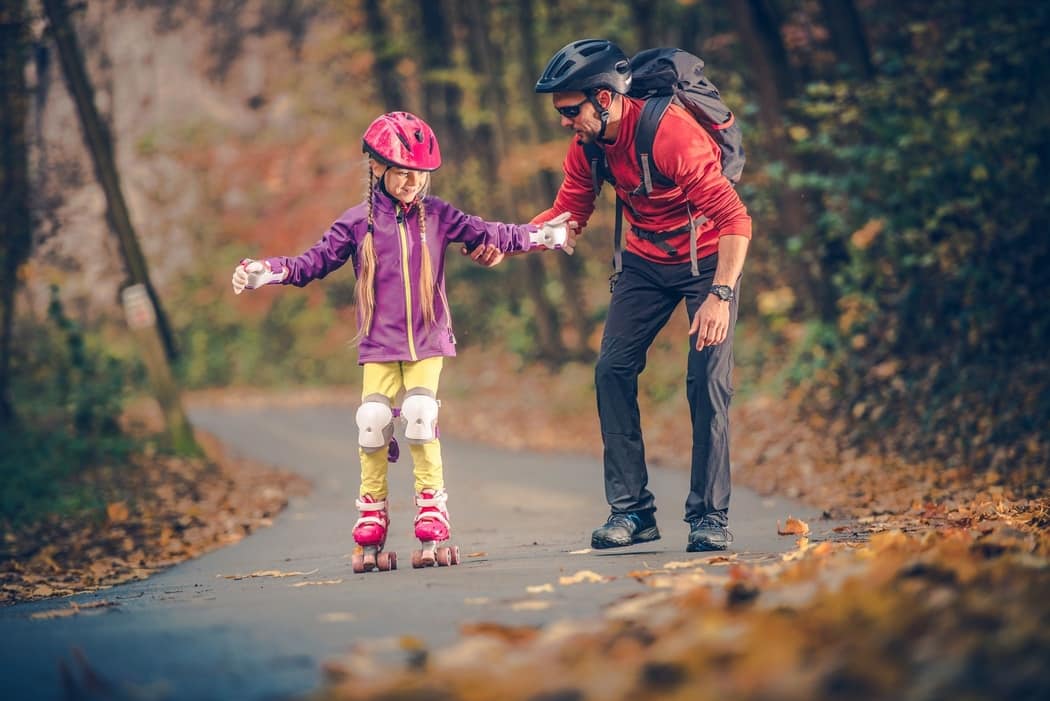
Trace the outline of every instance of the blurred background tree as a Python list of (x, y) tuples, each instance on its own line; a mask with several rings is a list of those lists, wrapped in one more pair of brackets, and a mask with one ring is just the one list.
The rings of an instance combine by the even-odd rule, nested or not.
[[(1041, 348), (1047, 341), (1048, 104), (1042, 86), (1050, 53), (1050, 8), (1017, 0), (910, 3), (867, 0), (662, 0), (606, 4), (599, 12), (583, 0), (391, 0), (387, 2), (97, 0), (73, 15), (100, 111), (114, 135), (115, 155), (158, 294), (165, 301), (180, 352), (178, 375), (186, 387), (351, 385), (357, 381), (350, 268), (304, 290), (229, 297), (228, 274), (241, 257), (298, 253), (314, 242), (341, 212), (362, 199), (366, 180), (359, 135), (378, 113), (398, 108), (417, 111), (436, 126), (447, 162), (434, 179), (434, 191), (463, 209), (493, 219), (524, 221), (548, 206), (561, 180), (561, 162), (569, 141), (547, 99), (531, 89), (547, 58), (568, 41), (585, 36), (609, 37), (630, 53), (655, 45), (677, 45), (699, 54), (743, 126), (749, 162), (739, 189), (755, 220), (755, 236), (746, 270), (738, 346), (738, 387), (805, 399), (803, 409), (854, 448), (1043, 477), (1050, 457), (1050, 391)], [(90, 347), (124, 367), (128, 393), (139, 391), (143, 376), (118, 310), (119, 255), (105, 231), (104, 206), (77, 134), (69, 96), (55, 86), (54, 50), (36, 1), (4, 7), (4, 347), (11, 351), (6, 381), (40, 358), (36, 339), (56, 333), (52, 294)], [(606, 191), (575, 257), (528, 255), (488, 271), (450, 254), (449, 289), (460, 344), (553, 367), (592, 360), (606, 307), (612, 203)], [(47, 394), (7, 384), (7, 414), (27, 415)], [(677, 363), (683, 346), (675, 328), (653, 351)], [(9, 198), (7, 183), (28, 188), (30, 196)], [(47, 360), (54, 373), (70, 361), (60, 354)], [(19, 138), (29, 146), (25, 164), (17, 160)]]

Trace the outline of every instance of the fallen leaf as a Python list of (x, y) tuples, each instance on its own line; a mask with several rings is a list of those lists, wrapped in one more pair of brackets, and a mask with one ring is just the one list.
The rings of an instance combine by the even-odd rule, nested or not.
[(36, 620), (44, 620), (68, 617), (77, 615), (80, 611), (75, 607), (68, 607), (70, 608), (56, 609), (34, 613), (30, 615), (30, 618)]
[(808, 524), (801, 520), (793, 517), (788, 517), (782, 528), (778, 519), (777, 524), (777, 531), (779, 535), (805, 535), (809, 533), (809, 528)]
[(662, 568), (669, 570), (682, 569), (696, 567), (706, 562), (702, 559), (695, 559), (687, 561), (672, 561), (664, 564)]
[(292, 587), (300, 587), (316, 585), (335, 585), (340, 584), (344, 581), (341, 579), (323, 580), (310, 580), (291, 584)]
[(348, 612), (328, 612), (318, 616), (318, 620), (323, 623), (328, 623), (347, 622), (355, 620), (355, 614)]
[(223, 578), (237, 580), (259, 577), (270, 577), (279, 578), (295, 576), (307, 576), (315, 573), (319, 570), (315, 568), (314, 570), (303, 572), (299, 571), (283, 572), (279, 570), (268, 570), (258, 571), (247, 574), (226, 575), (222, 574), (217, 575), (218, 578)]
[(737, 561), (737, 557), (736, 553), (731, 555), (719, 555), (709, 558), (706, 563), (713, 566), (722, 566), (732, 564)]
[(513, 602), (511, 605), (512, 610), (519, 611), (534, 611), (543, 610), (550, 608), (551, 604), (549, 601), (539, 600), (523, 600), (521, 601)]
[(426, 643), (421, 639), (415, 636), (409, 635), (403, 635), (398, 638), (398, 645), (402, 650), (411, 651), (420, 651), (426, 649)]
[(554, 591), (553, 585), (549, 583), (544, 583), (546, 584), (538, 585), (526, 586), (526, 591), (531, 594), (535, 594)]
[(129, 514), (129, 510), (125, 502), (114, 502), (107, 504), (106, 509), (107, 518), (110, 523), (121, 523), (127, 521)]
[(117, 605), (112, 602), (104, 600), (82, 604), (78, 604), (75, 602), (70, 602), (69, 608), (56, 609), (34, 613), (30, 615), (30, 619), (43, 620), (68, 617), (77, 615), (84, 611), (91, 611), (95, 609), (106, 608)]
[(512, 643), (521, 643), (530, 641), (536, 638), (540, 632), (535, 628), (526, 626), (511, 626), (498, 623), (482, 621), (482, 622), (465, 624), (460, 627), (460, 631), (463, 636), (488, 636)]
[(602, 576), (590, 570), (581, 570), (570, 576), (564, 576), (559, 578), (559, 584), (564, 585), (569, 585), (583, 582), (594, 583), (598, 583), (607, 581), (612, 578)]

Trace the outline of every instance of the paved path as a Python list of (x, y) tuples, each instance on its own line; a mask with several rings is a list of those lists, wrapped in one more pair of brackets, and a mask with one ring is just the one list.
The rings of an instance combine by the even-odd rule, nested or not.
[[(273, 525), (242, 541), (142, 581), (72, 598), (80, 604), (104, 601), (113, 604), (77, 616), (49, 619), (31, 618), (32, 614), (69, 605), (69, 599), (0, 608), (0, 699), (63, 699), (57, 666), (78, 648), (99, 674), (155, 699), (273, 700), (312, 689), (321, 682), (320, 664), (359, 643), (410, 635), (437, 647), (455, 640), (462, 623), (488, 621), (517, 625), (542, 625), (556, 619), (595, 617), (613, 600), (648, 589), (624, 573), (695, 557), (684, 552), (686, 526), (680, 519), (688, 476), (682, 470), (651, 469), (650, 485), (657, 498), (662, 541), (623, 550), (577, 553), (589, 545), (589, 532), (608, 515), (602, 494), (600, 462), (592, 458), (504, 451), (448, 440), (443, 441), (451, 515), (464, 563), (452, 568), (411, 569), (411, 473), (408, 452), (390, 471), (392, 526), (388, 547), (398, 552), (400, 570), (354, 575), (349, 560), (357, 483), (356, 442), (352, 406), (257, 410), (198, 409), (191, 414), (194, 423), (218, 436), (235, 452), (300, 472), (315, 484), (310, 496), (294, 499)], [(772, 553), (793, 548), (793, 538), (776, 536), (776, 521), (790, 514), (813, 520), (817, 515), (793, 501), (762, 499), (746, 489), (736, 488), (731, 511), (737, 553)], [(618, 578), (606, 583), (558, 586), (558, 578), (584, 569)], [(224, 576), (268, 570), (310, 572), (308, 576), (231, 579)], [(518, 610), (513, 603), (539, 597), (551, 603), (545, 610)], [(553, 583), (554, 593), (530, 595), (526, 586)], [(337, 584), (295, 587), (299, 581), (343, 580)]]

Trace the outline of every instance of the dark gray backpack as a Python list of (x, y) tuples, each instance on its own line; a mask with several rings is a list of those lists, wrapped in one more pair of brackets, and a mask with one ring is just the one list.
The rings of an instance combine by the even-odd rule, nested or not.
[[(678, 48), (655, 48), (640, 52), (631, 59), (633, 79), (628, 96), (645, 100), (645, 106), (635, 132), (636, 157), (643, 177), (637, 194), (649, 194), (654, 184), (669, 186), (675, 184), (657, 169), (651, 155), (657, 127), (671, 102), (681, 105), (708, 132), (720, 147), (723, 175), (735, 185), (740, 179), (745, 162), (741, 131), (732, 112), (723, 102), (717, 89), (704, 75), (704, 60)], [(600, 147), (590, 143), (583, 146), (591, 164), (595, 193), (599, 193), (602, 181), (613, 182)]]
[[(655, 184), (666, 187), (674, 186), (674, 182), (659, 171), (652, 157), (652, 150), (658, 125), (672, 102), (681, 106), (707, 131), (720, 147), (723, 175), (734, 185), (739, 181), (745, 162), (741, 131), (732, 112), (721, 99), (718, 89), (704, 76), (704, 60), (678, 48), (654, 48), (639, 52), (631, 59), (632, 83), (628, 96), (645, 100), (645, 105), (635, 131), (635, 149), (642, 180), (633, 193), (648, 195)], [(604, 150), (595, 143), (584, 143), (583, 148), (591, 167), (592, 187), (597, 198), (603, 182), (615, 183), (606, 163)], [(622, 201), (617, 197), (615, 232), (614, 283), (621, 267)], [(652, 232), (648, 235), (654, 243), (670, 253), (675, 253), (664, 240), (682, 232)], [(696, 221), (689, 210), (690, 230), (705, 219), (702, 215)], [(693, 274), (697, 274), (694, 243), (691, 252)]]

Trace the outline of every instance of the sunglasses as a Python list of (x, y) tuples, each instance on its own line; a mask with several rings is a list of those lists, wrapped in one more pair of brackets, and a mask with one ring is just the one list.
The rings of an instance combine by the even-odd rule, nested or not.
[(582, 101), (574, 105), (556, 106), (555, 108), (558, 113), (569, 119), (574, 119), (579, 116), (582, 106), (589, 101), (590, 97), (585, 97)]

